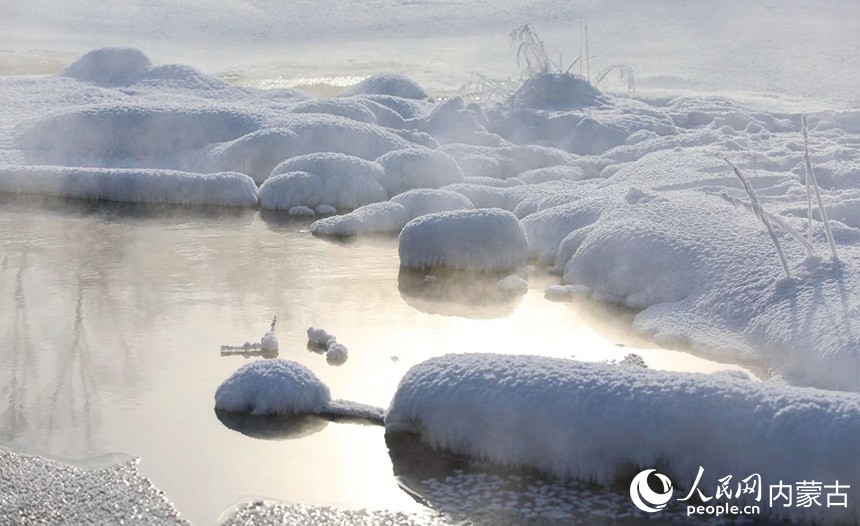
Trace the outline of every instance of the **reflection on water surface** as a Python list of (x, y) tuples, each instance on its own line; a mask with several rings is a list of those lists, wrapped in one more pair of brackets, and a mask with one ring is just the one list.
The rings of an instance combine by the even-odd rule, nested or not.
[[(411, 510), (421, 507), (397, 485), (381, 427), (327, 422), (314, 418), (255, 421), (213, 413), (215, 388), (240, 365), (261, 357), (221, 354), (221, 345), (258, 341), (276, 314), (281, 357), (304, 363), (332, 388), (332, 396), (386, 407), (400, 378), (410, 366), (429, 357), (450, 352), (530, 353), (590, 360), (618, 360), (635, 351), (652, 367), (704, 371), (730, 368), (646, 344), (628, 330), (631, 313), (587, 302), (560, 304), (543, 299), (543, 288), (557, 279), (538, 272), (530, 278), (531, 288), (525, 296), (492, 295), (481, 300), (480, 288), (494, 284), (442, 273), (434, 283), (425, 283), (423, 276), (400, 271), (395, 238), (371, 238), (337, 243), (311, 237), (305, 225), (262, 217), (254, 211), (175, 209), (54, 201), (40, 204), (4, 199), (0, 204), (0, 441), (61, 456), (81, 458), (119, 451), (142, 457), (141, 469), (173, 501), (184, 516), (198, 524), (212, 524), (223, 510), (244, 498), (259, 496), (305, 503)], [(325, 328), (350, 348), (349, 361), (341, 367), (327, 366), (324, 356), (308, 350), (305, 329), (311, 325)]]

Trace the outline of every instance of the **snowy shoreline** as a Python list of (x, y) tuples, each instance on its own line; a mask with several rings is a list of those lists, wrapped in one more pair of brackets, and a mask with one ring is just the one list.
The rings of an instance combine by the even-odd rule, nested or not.
[[(652, 102), (588, 92), (544, 93), (538, 76), (528, 98), (513, 99), (508, 106), (482, 105), (455, 97), (436, 104), (423, 99), (427, 91), (403, 76), (379, 76), (334, 99), (313, 99), (295, 90), (260, 90), (231, 86), (187, 66), (153, 65), (140, 50), (106, 49), (90, 52), (54, 77), (0, 77), (11, 104), (3, 110), (0, 128), (7, 136), (0, 158), (0, 188), (8, 192), (144, 202), (253, 206), (290, 210), (290, 215), (342, 214), (318, 220), (310, 229), (317, 235), (352, 235), (403, 230), (401, 259), (404, 265), (513, 270), (528, 256), (550, 265), (570, 291), (640, 309), (634, 326), (663, 346), (687, 347), (719, 359), (760, 363), (791, 384), (860, 391), (860, 329), (850, 321), (860, 307), (860, 284), (857, 279), (860, 195), (860, 120), (853, 111), (825, 111), (810, 115), (810, 150), (841, 259), (829, 263), (821, 219), (813, 214), (812, 243), (819, 255), (811, 257), (783, 231), (778, 232), (794, 277), (783, 278), (771, 242), (751, 212), (731, 206), (747, 197), (721, 157), (727, 156), (748, 175), (766, 210), (799, 232), (806, 232), (804, 173), (799, 114), (767, 113), (724, 98), (688, 96)], [(429, 225), (410, 244), (411, 222), (428, 223), (429, 212), (466, 217), (482, 208), (502, 209), (521, 224), (529, 247), (524, 255), (521, 238), (502, 242), (500, 226), (482, 225), (471, 238), (457, 240)], [(451, 219), (449, 232), (467, 232), (460, 219)], [(478, 255), (495, 238), (499, 247)]]

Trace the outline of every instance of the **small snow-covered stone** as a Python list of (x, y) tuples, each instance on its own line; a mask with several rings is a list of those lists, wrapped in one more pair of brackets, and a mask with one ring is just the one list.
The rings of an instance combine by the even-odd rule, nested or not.
[(219, 386), (215, 394), (215, 409), (231, 412), (245, 412), (255, 415), (317, 413), (325, 409), (331, 398), (328, 387), (306, 367), (298, 363), (281, 359), (271, 359), (252, 362), (241, 367)]
[(515, 274), (511, 274), (499, 280), (496, 284), (497, 288), (503, 291), (512, 293), (525, 294), (528, 290), (528, 282), (520, 276)]

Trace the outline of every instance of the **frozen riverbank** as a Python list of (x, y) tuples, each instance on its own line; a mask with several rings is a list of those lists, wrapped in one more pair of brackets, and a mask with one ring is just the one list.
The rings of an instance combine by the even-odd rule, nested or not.
[[(584, 90), (584, 81), (562, 75), (535, 76), (507, 106), (478, 105), (455, 97), (440, 103), (417, 99), (426, 93), (405, 77), (380, 77), (334, 99), (313, 99), (297, 91), (270, 91), (233, 87), (186, 66), (154, 65), (136, 49), (105, 49), (86, 55), (55, 77), (4, 77), (0, 81), (11, 102), (0, 115), (0, 127), (5, 134), (0, 185), (4, 191), (106, 199), (226, 205), (259, 205), (308, 216), (342, 213), (311, 225), (314, 234), (339, 236), (399, 230), (411, 220), (401, 239), (401, 261), (405, 266), (452, 265), (459, 268), (513, 270), (526, 261), (519, 225), (502, 231), (485, 226), (469, 226), (472, 208), (499, 208), (522, 225), (530, 255), (560, 274), (569, 293), (589, 295), (641, 309), (635, 326), (663, 345), (684, 346), (719, 359), (758, 363), (793, 384), (847, 390), (860, 390), (860, 328), (850, 321), (860, 307), (860, 283), (856, 280), (860, 238), (860, 119), (854, 111), (821, 111), (810, 114), (810, 160), (818, 178), (840, 260), (833, 261), (818, 207), (808, 216), (800, 114), (769, 112), (723, 98), (688, 96), (647, 102)], [(743, 204), (747, 196), (723, 156), (739, 166), (774, 219), (790, 277), (786, 276), (767, 230)], [(451, 214), (444, 224), (463, 239), (439, 232), (443, 222), (426, 221), (430, 212)], [(812, 243), (798, 243), (798, 231)]]

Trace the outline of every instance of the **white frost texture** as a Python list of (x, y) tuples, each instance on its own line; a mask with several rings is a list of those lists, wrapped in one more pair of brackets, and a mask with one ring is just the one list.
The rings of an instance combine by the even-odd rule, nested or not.
[(477, 209), (435, 213), (421, 216), (409, 222), (403, 229), (399, 238), (399, 253), (402, 266), (413, 268), (447, 267), (453, 269), (464, 269), (482, 271), (507, 271), (516, 269), (527, 262), (528, 245), (525, 234), (515, 214), (499, 209)]
[(305, 366), (291, 361), (279, 359), (254, 361), (241, 367), (219, 386), (215, 394), (215, 408), (222, 411), (249, 413), (253, 415), (294, 414), (319, 413), (323, 411), (331, 399), (328, 387)]
[[(466, 354), (435, 357), (410, 369), (400, 383), (385, 418), (386, 432), (416, 432), (431, 446), (506, 465), (535, 468), (560, 477), (611, 484), (632, 466), (638, 469), (660, 467), (680, 488), (689, 489), (701, 464), (711, 476), (761, 474), (764, 485), (787, 481), (815, 480), (850, 484), (849, 503), (860, 496), (860, 457), (855, 453), (860, 432), (860, 399), (859, 395), (796, 388), (717, 375), (665, 372), (544, 357), (484, 354)], [(777, 516), (831, 522), (860, 520), (857, 506), (845, 508), (771, 508)]]

